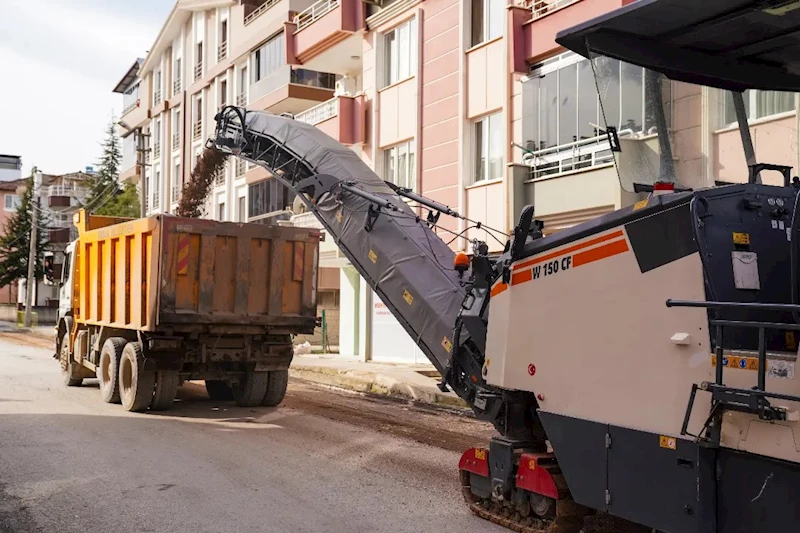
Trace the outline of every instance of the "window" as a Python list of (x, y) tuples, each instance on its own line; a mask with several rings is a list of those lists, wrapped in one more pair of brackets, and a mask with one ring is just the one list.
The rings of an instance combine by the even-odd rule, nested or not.
[(284, 39), (283, 32), (266, 42), (253, 52), (251, 56), (252, 76), (252, 83), (254, 84), (265, 78), (285, 64)]
[(502, 178), (504, 161), (503, 152), (504, 147), (503, 138), (503, 126), (502, 113), (496, 113), (477, 121), (474, 125), (474, 139), (473, 148), (475, 157), (473, 178), (475, 182)]
[(182, 69), (182, 60), (180, 57), (176, 57), (174, 61), (173, 84), (173, 94), (179, 93), (181, 89)]
[[(606, 136), (601, 136), (597, 127), (606, 124), (617, 127), (622, 135), (637, 133), (657, 133), (655, 99), (646, 98), (646, 77), (653, 73), (609, 58), (599, 58), (593, 67), (590, 61), (572, 53), (565, 53), (537, 65), (523, 84), (523, 135), (528, 149), (534, 152), (533, 178), (611, 163), (613, 158)], [(662, 104), (669, 128), (671, 116), (671, 84), (668, 80), (662, 83)], [(597, 92), (597, 83), (602, 85), (603, 102), (601, 107)], [(597, 82), (593, 70), (597, 71)]]
[(222, 80), (219, 85), (219, 104), (220, 108), (226, 105), (227, 101), (227, 80)]
[[(287, 207), (292, 205), (296, 195), (294, 191), (282, 184), (279, 180), (273, 178), (253, 184), (248, 187), (249, 200), (248, 211), (248, 217), (251, 219), (258, 216), (283, 210)], [(288, 220), (288, 215), (281, 215), (262, 219), (263, 224), (276, 224), (278, 220)]]
[(179, 195), (182, 188), (182, 183), (181, 166), (180, 159), (176, 159), (174, 162), (173, 174), (172, 179), (172, 202), (174, 203), (178, 201)]
[(228, 41), (228, 21), (229, 20), (225, 19), (221, 21), (220, 30), (220, 43), (225, 45)]
[(415, 157), (415, 141), (411, 140), (384, 150), (384, 179), (401, 187), (416, 190)]
[(238, 205), (237, 222), (246, 222), (247, 213), (246, 212), (246, 197), (243, 196), (238, 198)]
[(65, 252), (64, 262), (62, 268), (62, 273), (61, 280), (63, 286), (69, 280), (70, 274), (70, 270), (72, 254), (71, 252)]
[(222, 202), (218, 204), (218, 210), (217, 214), (218, 216), (217, 220), (220, 221), (224, 221), (225, 219), (225, 204), (226, 203)]
[(501, 0), (472, 0), (472, 47), (502, 36), (505, 13), (505, 3)]
[(386, 85), (391, 85), (416, 74), (417, 50), (417, 39), (416, 20), (412, 19), (385, 34), (385, 57)]
[(11, 194), (5, 194), (4, 199), (4, 207), (6, 211), (16, 211), (18, 208), (21, 202), (20, 196)]
[[(756, 120), (795, 110), (795, 93), (774, 91), (746, 90), (743, 94), (746, 114), (749, 120)], [(723, 91), (723, 96), (720, 100), (721, 109), (720, 114), (720, 127), (726, 127), (738, 123), (733, 102), (733, 94), (729, 91)]]

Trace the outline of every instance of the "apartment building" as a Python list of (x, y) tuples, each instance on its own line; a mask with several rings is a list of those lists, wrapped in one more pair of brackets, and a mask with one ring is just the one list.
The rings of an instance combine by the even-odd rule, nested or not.
[(13, 181), (21, 178), (22, 160), (20, 156), (4, 154), (0, 154), (0, 181)]
[[(20, 188), (25, 186), (26, 180), (19, 178), (14, 179), (0, 179), (0, 200), (2, 207), (0, 210), (0, 231), (4, 231), (7, 221), (17, 209), (20, 203)], [(17, 289), (15, 285), (0, 286), (0, 305), (5, 304), (16, 304), (17, 300)], [(0, 156), (1, 161), (6, 156)], [(13, 163), (15, 167), (16, 159)]]
[[(631, 204), (644, 197), (621, 185), (607, 138), (599, 133), (605, 116), (624, 138), (647, 140), (652, 133), (652, 109), (644, 95), (645, 72), (611, 62), (606, 107), (601, 110), (589, 61), (561, 49), (554, 40), (558, 31), (622, 6), (632, 0), (313, 0), (249, 0), (240, 2), (179, 1), (139, 71), (141, 107), (131, 112), (150, 134), (150, 157), (144, 182), (150, 183), (150, 209), (170, 210), (161, 199), (183, 180), (205, 138), (212, 133), (214, 112), (224, 101), (275, 112), (288, 112), (353, 148), (382, 178), (413, 189), (497, 230), (510, 233), (523, 206), (533, 204), (548, 234)], [(699, 187), (747, 179), (730, 94), (672, 82), (665, 92), (676, 170), (682, 186)], [(340, 353), (378, 361), (426, 361), (406, 334), (329, 239), (321, 250), (321, 267), (339, 269)], [(263, 170), (233, 162), (218, 180), (208, 213), (221, 220), (271, 220), (293, 201), (292, 193), (270, 179)], [(745, 97), (758, 158), (799, 167), (797, 95), (749, 91)], [(440, 234), (449, 242), (454, 232), (486, 241), (493, 252), (501, 251), (505, 238), (442, 216)], [(450, 246), (470, 252), (468, 239), (454, 239)], [(308, 214), (293, 216), (295, 224), (315, 225)], [(169, 139), (172, 151), (164, 149), (162, 139)]]

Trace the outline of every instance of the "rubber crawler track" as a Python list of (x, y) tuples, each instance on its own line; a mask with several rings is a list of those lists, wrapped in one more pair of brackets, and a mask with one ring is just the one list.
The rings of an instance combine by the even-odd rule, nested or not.
[(524, 523), (511, 517), (505, 517), (486, 508), (481, 504), (481, 500), (471, 492), (469, 473), (462, 469), (460, 476), (463, 496), (471, 511), (477, 516), (518, 533), (578, 533), (582, 530), (583, 516), (558, 517), (552, 521), (546, 521), (530, 517), (524, 520), (531, 523)]

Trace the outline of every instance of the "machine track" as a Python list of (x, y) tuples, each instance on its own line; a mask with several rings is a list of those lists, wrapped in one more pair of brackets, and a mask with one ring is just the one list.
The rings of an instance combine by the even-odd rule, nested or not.
[(462, 488), (462, 494), (471, 511), (476, 515), (484, 519), (519, 533), (580, 533), (586, 513), (576, 505), (566, 501), (564, 507), (569, 508), (570, 512), (551, 520), (544, 520), (534, 516), (523, 517), (517, 512), (487, 498), (482, 499), (472, 493), (468, 471), (460, 470), (460, 477)]

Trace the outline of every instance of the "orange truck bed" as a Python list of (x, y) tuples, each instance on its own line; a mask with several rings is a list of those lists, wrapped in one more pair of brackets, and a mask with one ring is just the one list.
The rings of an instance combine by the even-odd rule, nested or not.
[(320, 232), (310, 229), (192, 219), (161, 215), (133, 220), (89, 215), (81, 211), (74, 215), (79, 237), (75, 255), (76, 269), (73, 281), (73, 306), (75, 321), (82, 324), (146, 331), (180, 330), (192, 326), (259, 326), (288, 333), (312, 333), (316, 323), (317, 294), (316, 289)]

